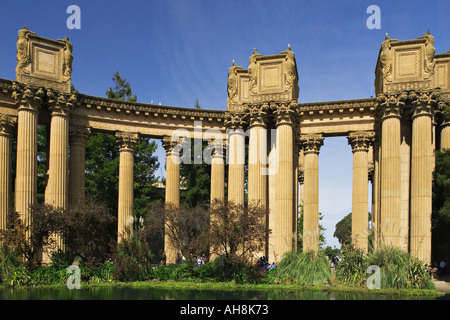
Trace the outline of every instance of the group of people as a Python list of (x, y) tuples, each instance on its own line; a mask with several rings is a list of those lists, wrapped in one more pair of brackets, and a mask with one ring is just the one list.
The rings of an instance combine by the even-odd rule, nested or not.
[(432, 276), (441, 277), (445, 275), (446, 273), (445, 266), (446, 268), (446, 262), (443, 260), (441, 260), (438, 266), (436, 263), (426, 266), (426, 270), (424, 270)]
[(275, 262), (271, 262), (273, 263), (269, 265), (268, 260), (268, 258), (264, 256), (261, 256), (257, 261), (257, 267), (265, 271), (271, 270), (272, 269), (276, 267), (276, 266)]

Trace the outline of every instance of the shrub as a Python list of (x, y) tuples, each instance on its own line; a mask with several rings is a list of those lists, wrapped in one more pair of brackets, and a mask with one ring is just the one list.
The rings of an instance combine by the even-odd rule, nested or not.
[(357, 286), (365, 284), (367, 277), (367, 267), (368, 269), (367, 255), (363, 251), (359, 250), (353, 250), (349, 247), (345, 247), (342, 251), (341, 259), (338, 263), (336, 267), (336, 280), (341, 283), (346, 285)]
[(321, 252), (308, 251), (300, 253), (287, 253), (283, 258), (276, 268), (277, 269), (275, 278), (277, 282), (292, 284), (298, 284), (303, 286), (322, 285), (329, 283), (331, 280), (331, 269), (327, 257)]
[(122, 237), (121, 241), (117, 246), (113, 254), (114, 272), (113, 274), (116, 279), (120, 281), (144, 281), (148, 279), (152, 266), (152, 255), (149, 244), (145, 240), (139, 232), (132, 232), (128, 231), (126, 236)]
[(380, 266), (381, 276), (381, 284), (382, 288), (408, 288), (429, 289), (434, 287), (434, 286), (426, 272), (423, 263), (417, 258), (397, 248), (385, 248), (375, 252), (369, 256), (369, 264)]

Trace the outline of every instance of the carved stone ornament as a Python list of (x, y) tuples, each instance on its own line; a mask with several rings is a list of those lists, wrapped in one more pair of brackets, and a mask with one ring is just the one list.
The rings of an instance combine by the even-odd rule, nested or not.
[(393, 80), (392, 77), (393, 66), (392, 65), (392, 50), (391, 46), (392, 42), (398, 41), (399, 40), (391, 39), (389, 35), (390, 34), (386, 34), (385, 40), (384, 40), (381, 45), (380, 58), (381, 68), (383, 76), (386, 81), (390, 82)]
[(256, 61), (257, 57), (262, 56), (262, 54), (260, 54), (255, 50), (257, 49), (253, 49), (253, 54), (250, 56), (249, 61), (248, 73), (249, 75), (249, 83), (248, 90), (250, 94), (256, 94), (255, 87), (256, 89), (257, 84), (257, 80), (258, 76), (257, 71), (258, 66)]
[(225, 125), (227, 129), (235, 130), (238, 129), (245, 129), (246, 123), (246, 116), (245, 112), (226, 112), (226, 116)]
[(45, 96), (45, 91), (42, 87), (37, 88), (25, 85), (21, 83), (17, 82), (12, 82), (12, 97), (14, 100), (18, 111), (22, 110), (26, 110), (34, 112), (38, 112)]
[(440, 92), (439, 88), (431, 91), (411, 91), (408, 96), (411, 104), (413, 107), (413, 116), (423, 115), (427, 115), (432, 116), (434, 110), (438, 105), (438, 101)]
[(238, 77), (236, 71), (239, 67), (236, 64), (234, 60), (233, 62), (233, 66), (229, 68), (228, 79), (228, 84), (227, 88), (229, 105), (232, 103), (236, 103), (236, 100), (238, 92)]
[(371, 131), (357, 131), (355, 132), (351, 132), (348, 136), (348, 144), (351, 145), (353, 153), (361, 151), (368, 152), (369, 150), (369, 146), (372, 145), (375, 137), (375, 132)]
[(273, 109), (274, 118), (277, 126), (284, 124), (292, 125), (295, 124), (297, 116), (298, 116), (298, 111), (296, 107), (298, 105), (294, 102), (290, 103), (281, 102), (279, 103), (272, 103), (271, 106)]
[(138, 135), (137, 133), (123, 132), (117, 132), (116, 135), (117, 142), (119, 147), (119, 151), (124, 151), (133, 152), (136, 144), (138, 141)]
[(0, 136), (5, 136), (10, 137), (12, 133), (15, 122), (12, 117), (6, 114), (0, 114)]
[(71, 126), (69, 130), (69, 138), (70, 144), (71, 146), (76, 145), (81, 146), (85, 146), (90, 136), (90, 128), (83, 127), (77, 126)]
[(405, 91), (401, 91), (403, 92), (388, 94), (390, 93), (381, 93), (377, 95), (376, 101), (376, 105), (377, 111), (382, 119), (389, 117), (400, 117), (404, 107), (408, 98), (408, 93)]
[(19, 30), (18, 34), (17, 47), (17, 55), (16, 57), (17, 61), (16, 74), (22, 73), (25, 74), (30, 74), (31, 70), (30, 71), (31, 63), (31, 47), (30, 49), (31, 44), (29, 41), (29, 34), (36, 35), (36, 34), (32, 32), (24, 25), (23, 29)]
[(74, 94), (69, 94), (56, 91), (52, 89), (47, 89), (47, 94), (49, 110), (51, 111), (52, 115), (69, 116), (74, 108), (78, 97)]
[(318, 154), (322, 145), (324, 140), (322, 134), (317, 134), (312, 133), (308, 134), (301, 134), (300, 138), (304, 152), (305, 155), (309, 153), (314, 153)]
[(264, 103), (260, 104), (254, 104), (244, 105), (244, 112), (246, 112), (249, 119), (250, 127), (257, 126), (261, 126), (265, 127), (267, 124), (269, 117), (269, 104), (267, 103)]
[(427, 78), (428, 78), (433, 74), (435, 62), (434, 61), (434, 57), (436, 50), (434, 46), (434, 38), (430, 33), (428, 30), (423, 36), (419, 37), (419, 39), (423, 38), (426, 40), (425, 45), (425, 56), (424, 60), (425, 66), (425, 72), (427, 75), (426, 79)]
[(290, 44), (285, 52), (286, 53), (285, 66), (285, 83), (287, 87), (293, 91), (292, 95), (294, 96), (292, 97), (298, 98), (299, 91), (298, 84), (298, 74), (296, 61), (295, 57), (295, 53), (291, 50)]
[(70, 42), (68, 37), (65, 38), (57, 41), (64, 43), (63, 66), (63, 74), (65, 82), (67, 82), (71, 81), (72, 67), (74, 58), (73, 55), (73, 46)]

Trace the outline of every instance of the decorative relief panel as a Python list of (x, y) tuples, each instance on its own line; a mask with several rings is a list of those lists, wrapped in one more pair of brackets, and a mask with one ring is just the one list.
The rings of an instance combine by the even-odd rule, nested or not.
[(26, 26), (18, 32), (17, 51), (16, 81), (35, 86), (41, 86), (54, 89), (65, 92), (70, 92), (73, 56), (72, 52), (73, 48), (68, 38), (53, 40), (41, 37), (32, 32)]

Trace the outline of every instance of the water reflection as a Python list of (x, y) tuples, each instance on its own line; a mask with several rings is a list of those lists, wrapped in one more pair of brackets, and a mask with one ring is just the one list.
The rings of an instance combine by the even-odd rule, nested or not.
[(373, 293), (357, 293), (320, 290), (279, 290), (275, 289), (267, 290), (208, 290), (144, 288), (116, 287), (112, 286), (110, 287), (83, 287), (79, 290), (70, 290), (66, 288), (47, 288), (43, 287), (35, 288), (20, 288), (15, 290), (5, 289), (0, 289), (0, 300), (406, 300), (410, 299), (415, 300), (419, 300), (436, 299), (432, 297), (423, 297), (399, 295), (389, 295)]

